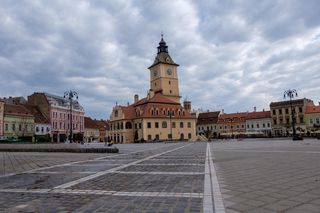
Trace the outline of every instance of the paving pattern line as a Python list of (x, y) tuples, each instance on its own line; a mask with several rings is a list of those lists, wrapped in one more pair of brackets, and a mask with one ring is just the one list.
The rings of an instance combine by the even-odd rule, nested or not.
[(301, 153), (306, 154), (304, 153), (309, 154), (320, 154), (320, 151), (301, 151), (285, 150), (249, 150), (233, 149), (220, 149), (217, 151), (234, 152), (245, 152), (262, 153)]
[(213, 195), (214, 203), (215, 213), (224, 213), (226, 212), (225, 207), (222, 196), (219, 183), (218, 180), (215, 167), (213, 162), (214, 156), (211, 151), (211, 149), (209, 143), (207, 143), (208, 153), (208, 161), (210, 169), (211, 182), (213, 191)]
[(143, 174), (160, 175), (202, 175), (205, 173), (201, 172), (151, 172), (135, 171), (116, 171), (112, 173), (123, 174)]
[[(136, 166), (204, 166), (204, 164), (199, 164), (201, 163), (195, 164), (191, 164), (193, 163), (187, 164), (180, 164), (170, 163), (166, 164), (156, 163), (151, 163), (149, 164), (139, 164)], [(112, 165), (114, 165), (113, 163)]]
[(175, 151), (191, 145), (193, 144), (188, 144), (186, 145), (172, 149), (167, 151), (150, 156), (133, 162), (120, 166), (103, 171), (95, 173), (95, 174), (87, 176), (83, 178), (82, 178), (54, 187), (54, 189), (63, 189), (68, 188), (83, 182), (99, 177), (106, 174), (111, 173), (116, 171), (142, 162), (159, 156)]
[(36, 171), (34, 172), (23, 172), (26, 174), (93, 174), (97, 172), (84, 171), (82, 173), (81, 171), (77, 172), (61, 171), (60, 172), (56, 171)]
[(205, 167), (204, 183), (204, 187), (203, 206), (203, 212), (206, 213), (213, 213), (214, 211), (214, 207), (213, 196), (211, 179), (210, 175), (209, 156), (209, 145), (207, 142), (206, 152)]
[[(6, 177), (13, 176), (19, 174), (30, 173), (34, 173), (35, 171), (39, 171), (48, 169), (60, 167), (72, 165), (80, 163), (84, 163), (94, 161), (106, 160), (106, 162), (108, 158), (111, 158), (115, 156), (113, 154), (112, 156), (108, 155), (110, 156), (105, 156), (87, 160), (84, 160), (71, 162), (60, 164), (58, 164), (50, 166), (38, 168), (21, 172), (19, 172), (9, 173), (4, 175), (0, 175), (0, 177)], [(125, 156), (138, 153), (140, 152), (149, 151), (155, 150), (159, 148), (158, 146), (157, 148), (147, 149), (140, 150), (135, 152), (124, 153), (120, 153), (116, 156), (118, 157)], [(170, 144), (166, 147), (170, 146), (174, 146), (176, 144)], [(4, 155), (7, 152), (3, 152)], [(2, 163), (5, 165), (5, 161)], [(112, 160), (114, 159), (109, 159)], [(111, 154), (110, 152), (109, 154)], [(3, 167), (5, 168), (5, 166)]]
[(118, 191), (96, 190), (89, 190), (67, 189), (0, 189), (0, 192), (13, 193), (28, 193), (49, 194), (75, 194), (80, 195), (78, 194), (97, 195), (104, 195), (123, 196), (144, 197), (174, 197), (193, 198), (201, 198), (203, 197), (203, 193), (186, 193), (164, 192), (134, 192)]

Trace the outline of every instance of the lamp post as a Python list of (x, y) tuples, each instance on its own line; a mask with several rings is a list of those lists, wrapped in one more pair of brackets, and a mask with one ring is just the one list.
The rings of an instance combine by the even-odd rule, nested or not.
[(285, 98), (289, 97), (290, 101), (291, 114), (292, 122), (293, 139), (294, 140), (298, 140), (297, 133), (296, 135), (295, 123), (295, 119), (294, 112), (293, 108), (292, 101), (293, 98), (298, 96), (297, 91), (294, 89), (289, 89), (284, 92), (284, 98)]
[(69, 140), (71, 144), (73, 141), (73, 135), (72, 130), (73, 132), (72, 119), (72, 103), (73, 99), (77, 100), (78, 99), (78, 95), (77, 92), (70, 90), (71, 91), (66, 91), (64, 94), (64, 98), (68, 99), (70, 104), (70, 108), (69, 117), (70, 121), (69, 130)]

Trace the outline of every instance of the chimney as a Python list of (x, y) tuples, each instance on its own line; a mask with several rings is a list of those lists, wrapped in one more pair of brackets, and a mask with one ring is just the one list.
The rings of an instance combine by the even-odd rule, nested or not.
[(139, 98), (138, 94), (135, 94), (134, 97), (134, 103), (137, 103), (139, 99)]
[(256, 112), (256, 107), (254, 107), (254, 112)]

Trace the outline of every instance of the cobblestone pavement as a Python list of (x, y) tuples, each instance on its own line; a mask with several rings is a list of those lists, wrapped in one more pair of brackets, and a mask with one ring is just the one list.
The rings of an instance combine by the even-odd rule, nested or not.
[[(74, 153), (45, 153), (37, 152), (39, 153), (21, 152), (0, 152), (0, 176), (13, 174), (44, 167), (48, 167), (56, 165), (70, 163), (80, 161), (88, 161), (88, 160), (106, 156), (111, 154), (102, 154), (92, 153), (88, 154)], [(127, 154), (137, 152), (146, 151), (163, 147), (166, 144), (160, 143), (154, 144), (118, 144), (112, 145), (119, 148), (122, 154)], [(46, 146), (59, 147), (74, 147), (72, 148), (81, 147), (105, 147), (104, 143), (94, 143), (90, 144), (86, 144), (82, 145), (78, 144), (49, 144)], [(0, 144), (1, 148), (19, 147), (22, 145), (26, 147), (37, 147), (37, 144)], [(42, 148), (47, 144), (40, 144)]]
[(13, 174), (0, 176), (0, 212), (214, 212), (218, 213), (257, 212), (300, 212), (320, 212), (320, 140), (307, 140), (296, 142), (285, 140), (268, 140), (264, 139), (254, 140), (247, 139), (240, 141), (234, 140), (205, 143), (133, 144), (127, 145), (123, 144), (119, 145), (122, 154), (89, 154), (61, 153), (0, 153), (1, 156), (10, 155), (11, 160), (6, 159), (11, 165)]
[(283, 140), (248, 140), (227, 142), (211, 143), (211, 150), (213, 150), (213, 161), (216, 169), (226, 211), (230, 213), (243, 212), (252, 212), (256, 213), (263, 212), (294, 212), (299, 213), (312, 212), (320, 212), (320, 140), (314, 140), (295, 141)]
[[(206, 159), (207, 149), (207, 143), (173, 143), (169, 144), (121, 145), (123, 149), (119, 148), (123, 154), (72, 154), (50, 153), (4, 153), (12, 154), (11, 159), (18, 158), (22, 155), (26, 156), (24, 165), (28, 165), (28, 158), (33, 159), (29, 163), (36, 165), (28, 167), (23, 167), (16, 165), (19, 169), (14, 169), (15, 163), (19, 164), (18, 160), (12, 160), (12, 171), (18, 174), (0, 176), (0, 212), (204, 212), (213, 212), (212, 194), (205, 192), (205, 182), (205, 165), (209, 164)], [(206, 196), (210, 198), (211, 202), (204, 202)], [(45, 165), (38, 162), (44, 160), (48, 161)], [(210, 183), (206, 188), (212, 189)]]

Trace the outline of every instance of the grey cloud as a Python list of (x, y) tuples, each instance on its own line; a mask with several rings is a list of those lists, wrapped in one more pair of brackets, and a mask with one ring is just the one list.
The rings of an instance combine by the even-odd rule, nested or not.
[(0, 6), (0, 82), (2, 86), (0, 96), (19, 95), (29, 95), (35, 91), (43, 91), (58, 94), (70, 89), (77, 90), (88, 115), (100, 118), (107, 118), (115, 103), (124, 104), (132, 101), (132, 97), (136, 92), (143, 98), (149, 87), (149, 72), (147, 68), (153, 62), (162, 30), (172, 58), (180, 65), (179, 70), (180, 90), (183, 96), (191, 99), (194, 107), (215, 110), (224, 108), (226, 112), (252, 110), (253, 105), (259, 108), (266, 108), (271, 100), (281, 99), (283, 91), (288, 88), (297, 88), (300, 94), (319, 100), (318, 89), (320, 63), (318, 50), (320, 46), (319, 4), (317, 0), (299, 1), (256, 1), (232, 0), (197, 1), (104, 1), (100, 0), (90, 1), (16, 1), (3, 0)]

